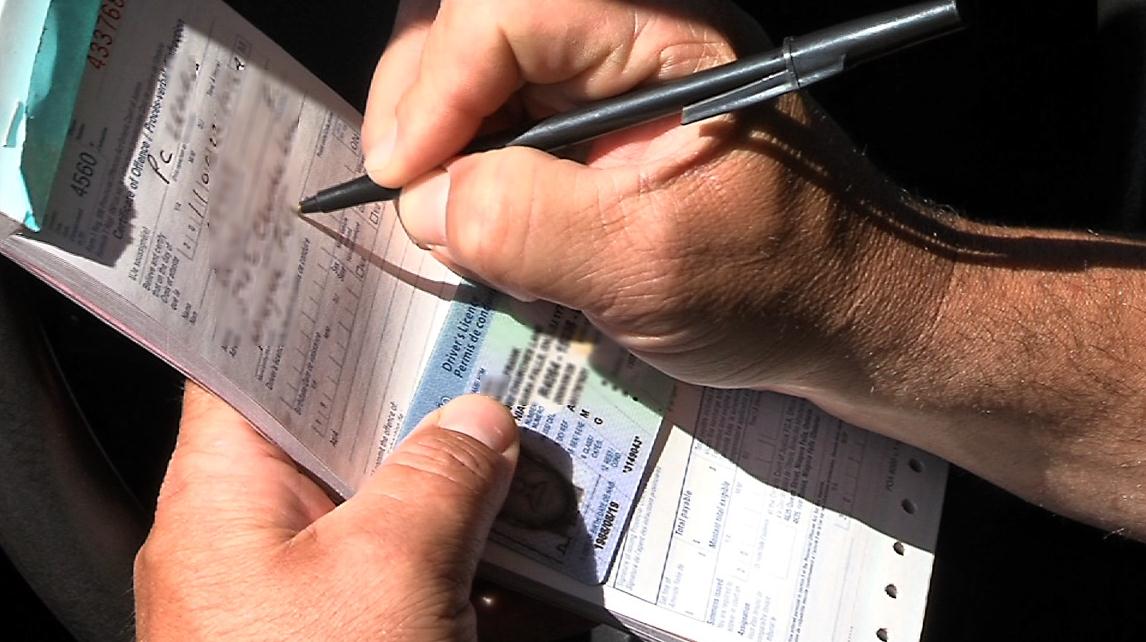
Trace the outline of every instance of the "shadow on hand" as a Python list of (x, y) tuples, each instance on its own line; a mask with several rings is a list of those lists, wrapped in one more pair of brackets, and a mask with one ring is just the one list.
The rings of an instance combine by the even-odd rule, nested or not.
[[(828, 116), (810, 105), (808, 122), (802, 122), (776, 105), (767, 105), (745, 114), (739, 123), (720, 122), (703, 125), (715, 136), (730, 141), (729, 146), (769, 156), (799, 178), (835, 197), (843, 215), (836, 218), (836, 238), (845, 238), (847, 228), (868, 224), (936, 255), (953, 261), (1013, 269), (1070, 272), (1097, 266), (1146, 269), (1146, 242), (1140, 236), (1124, 233), (1086, 239), (1055, 230), (1011, 229), (970, 225), (949, 210), (911, 196), (908, 192), (886, 179), (857, 152)], [(741, 136), (731, 136), (728, 127), (747, 128), (750, 120), (758, 129)]]

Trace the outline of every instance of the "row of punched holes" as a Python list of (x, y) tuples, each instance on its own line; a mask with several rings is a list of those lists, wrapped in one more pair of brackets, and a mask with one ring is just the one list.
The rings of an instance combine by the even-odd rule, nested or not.
[[(924, 469), (923, 462), (914, 457), (909, 459), (908, 463), (909, 469), (916, 473), (922, 473)], [(907, 514), (912, 515), (916, 512), (916, 504), (909, 498), (904, 498), (901, 503), (901, 507)], [(887, 628), (879, 628), (876, 632), (876, 638), (881, 642), (889, 642), (889, 634)], [(885, 587), (885, 592), (890, 598), (895, 599), (898, 593), (898, 589), (893, 582)], [(893, 545), (893, 549), (895, 553), (901, 556), (905, 555), (905, 547), (902, 541), (896, 541)]]

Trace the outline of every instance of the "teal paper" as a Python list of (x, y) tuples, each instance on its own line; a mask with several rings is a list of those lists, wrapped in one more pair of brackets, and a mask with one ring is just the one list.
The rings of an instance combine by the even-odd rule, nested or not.
[(30, 217), (32, 210), (21, 168), (23, 150), (26, 136), (26, 117), (27, 97), (36, 56), (51, 0), (0, 0), (0, 212), (21, 222)]
[(101, 0), (6, 0), (0, 4), (0, 54), (3, 58), (0, 78), (0, 212), (21, 221), (32, 230), (38, 229), (67, 136), (76, 97), (83, 75), (91, 35)]
[(101, 0), (53, 0), (48, 13), (44, 32), (32, 76), (28, 100), (27, 141), (24, 150), (22, 167), (33, 211), (42, 214), (46, 206), (54, 178), (67, 137), (78, 91), (84, 74), (91, 36)]

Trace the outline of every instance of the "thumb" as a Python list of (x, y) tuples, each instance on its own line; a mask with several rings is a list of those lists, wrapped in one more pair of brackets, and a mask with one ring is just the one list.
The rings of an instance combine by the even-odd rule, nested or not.
[[(586, 166), (527, 148), (509, 148), (457, 158), (444, 169), (433, 170), (407, 186), (398, 202), (398, 211), (410, 237), (452, 267), (521, 299), (541, 298), (582, 310), (607, 295), (599, 273), (625, 274), (626, 265), (602, 265), (619, 255), (611, 250), (620, 232), (636, 220), (626, 210), (633, 195), (639, 192), (642, 179), (638, 170), (628, 167), (599, 168)], [(633, 245), (626, 249), (630, 256), (641, 249)]]
[(464, 601), (487, 536), (506, 496), (518, 455), (518, 429), (508, 411), (493, 399), (474, 395), (458, 398), (431, 414), (386, 459), (360, 490), (315, 527), (329, 529), (336, 538), (348, 532), (364, 535), (375, 545), (387, 550), (388, 564), (404, 566), (416, 572), (418, 580), (467, 591), (459, 597)]

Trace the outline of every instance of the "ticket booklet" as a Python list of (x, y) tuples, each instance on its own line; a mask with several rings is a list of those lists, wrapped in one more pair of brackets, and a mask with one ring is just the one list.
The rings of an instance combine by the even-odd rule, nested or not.
[(653, 639), (792, 640), (917, 639), (920, 634), (946, 475), (945, 463), (917, 450), (844, 424), (801, 400), (761, 392), (705, 389), (676, 383), (611, 343), (578, 312), (543, 302), (526, 304), (455, 276), (408, 240), (390, 204), (372, 204), (303, 221), (291, 211), (300, 198), (363, 173), (359, 113), (220, 0), (8, 0), (0, 4), (0, 30), (10, 51), (0, 64), (0, 214), (0, 252), (226, 400), (336, 496), (349, 497), (423, 416), (455, 396), (477, 391), (498, 398), (512, 411), (522, 430), (522, 454), (510, 493), (486, 549), (482, 573), (559, 605)]

